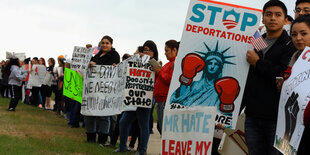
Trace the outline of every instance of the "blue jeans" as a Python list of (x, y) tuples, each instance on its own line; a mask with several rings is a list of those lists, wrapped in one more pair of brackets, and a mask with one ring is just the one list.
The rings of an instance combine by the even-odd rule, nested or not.
[(249, 154), (252, 155), (281, 155), (281, 154), (274, 146), (273, 148), (274, 143), (276, 130), (277, 122), (278, 121), (262, 119), (250, 117), (247, 116), (245, 122), (245, 137), (248, 148)]
[(162, 128), (163, 118), (164, 114), (165, 102), (158, 102), (157, 105), (157, 117), (158, 121), (157, 124), (158, 122), (158, 127), (160, 134), (162, 134), (161, 131), (162, 133)]
[(119, 123), (120, 127), (120, 142), (119, 147), (121, 151), (125, 151), (127, 148), (126, 143), (127, 145), (127, 141), (129, 134), (131, 126), (134, 120), (137, 119), (139, 124), (140, 132), (140, 139), (141, 141), (139, 143), (140, 145), (138, 149), (139, 154), (143, 154), (142, 155), (146, 154), (147, 146), (149, 138), (149, 122), (151, 111), (151, 109), (149, 108), (137, 108), (137, 110), (135, 111), (125, 111)]
[(110, 117), (108, 116), (84, 116), (85, 126), (87, 134), (88, 133), (100, 133), (107, 134), (109, 133), (110, 125)]

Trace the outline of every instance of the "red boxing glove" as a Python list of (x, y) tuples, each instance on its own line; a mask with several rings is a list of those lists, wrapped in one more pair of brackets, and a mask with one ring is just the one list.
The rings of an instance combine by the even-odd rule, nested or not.
[(240, 87), (238, 81), (232, 77), (225, 77), (218, 79), (215, 83), (215, 89), (219, 96), (220, 102), (220, 110), (223, 112), (232, 112), (234, 109), (234, 101), (237, 97), (238, 96), (240, 91)]
[(182, 75), (180, 75), (179, 81), (183, 84), (188, 86), (189, 85), (192, 83), (193, 79), (197, 73), (201, 71), (204, 68), (205, 64), (204, 60), (198, 54), (190, 53), (185, 56), (182, 61)]

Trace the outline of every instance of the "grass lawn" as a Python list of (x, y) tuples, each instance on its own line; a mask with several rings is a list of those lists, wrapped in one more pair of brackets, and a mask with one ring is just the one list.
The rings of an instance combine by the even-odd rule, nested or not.
[[(111, 154), (116, 155), (127, 154), (125, 153), (113, 153), (113, 148), (101, 148), (98, 144), (86, 142), (85, 128), (70, 128), (67, 124), (67, 120), (52, 112), (37, 108), (37, 107), (26, 105), (21, 102), (18, 105), (15, 112), (7, 111), (9, 99), (0, 97), (0, 155), (13, 155), (17, 154), (28, 155), (52, 155), (56, 154), (80, 155), (109, 155)], [(126, 153), (130, 155), (134, 153)]]

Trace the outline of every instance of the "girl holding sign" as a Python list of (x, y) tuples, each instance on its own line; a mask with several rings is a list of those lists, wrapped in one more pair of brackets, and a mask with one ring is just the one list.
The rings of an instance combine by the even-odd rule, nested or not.
[[(98, 133), (98, 142), (100, 145), (104, 145), (106, 143), (108, 136), (110, 128), (110, 116), (84, 116), (85, 124), (87, 139), (88, 142), (96, 142), (96, 133)], [(119, 63), (120, 61), (120, 57), (117, 51), (113, 48), (112, 49), (113, 39), (109, 36), (104, 36), (101, 40), (99, 44), (100, 46), (100, 51), (91, 59), (90, 64), (91, 65), (115, 65)]]
[(22, 65), (22, 61), (21, 61), (17, 58), (11, 58), (8, 64), (5, 69), (5, 73), (8, 73), (9, 77), (9, 82), (8, 82), (10, 89), (11, 99), (8, 110), (11, 111), (15, 111), (15, 109), (18, 103), (19, 99), (21, 99), (22, 91), (22, 81), (26, 78), (29, 73), (29, 71), (27, 71), (27, 72), (21, 69)]
[[(294, 20), (291, 26), (291, 35), (293, 43), (297, 50), (293, 55), (289, 64), (289, 68), (285, 71), (283, 79), (287, 79), (290, 75), (292, 67), (306, 47), (306, 46), (310, 46), (310, 15), (303, 15), (305, 16), (301, 16)], [(310, 110), (309, 102), (305, 110), (304, 115), (303, 122), (305, 127), (303, 135), (298, 149), (297, 154), (307, 154), (308, 150), (310, 135)]]
[[(137, 119), (138, 121), (140, 132), (140, 139), (138, 148), (138, 152), (140, 155), (144, 155), (146, 154), (147, 146), (149, 138), (150, 131), (149, 126), (150, 117), (151, 113), (151, 108), (146, 108), (138, 107), (136, 111), (125, 111), (119, 123), (120, 127), (120, 141), (119, 148), (114, 151), (115, 152), (123, 152), (128, 151), (128, 149), (126, 145), (132, 123)], [(143, 48), (143, 54), (149, 55), (151, 60), (153, 57), (157, 62), (158, 60), (158, 52), (156, 44), (152, 41), (149, 40), (144, 43)]]

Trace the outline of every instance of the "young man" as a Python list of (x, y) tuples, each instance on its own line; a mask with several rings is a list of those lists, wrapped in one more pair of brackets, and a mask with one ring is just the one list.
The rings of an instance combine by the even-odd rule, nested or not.
[(286, 69), (291, 56), (295, 50), (286, 31), (282, 29), (285, 23), (287, 15), (287, 9), (283, 2), (276, 0), (270, 0), (263, 6), (263, 23), (266, 27), (266, 32), (263, 36), (268, 45), (265, 49), (258, 51), (248, 50), (246, 54), (246, 58), (250, 66), (242, 104), (246, 106), (245, 134), (247, 146), (249, 150), (249, 154), (253, 155), (270, 154), (275, 155), (280, 153), (277, 149), (273, 147), (276, 129), (279, 100), (280, 94), (277, 90), (276, 81), (277, 76)]
[(295, 19), (299, 17), (300, 16), (307, 14), (309, 14), (310, 12), (310, 0), (297, 0), (296, 3), (294, 13), (295, 11)]

